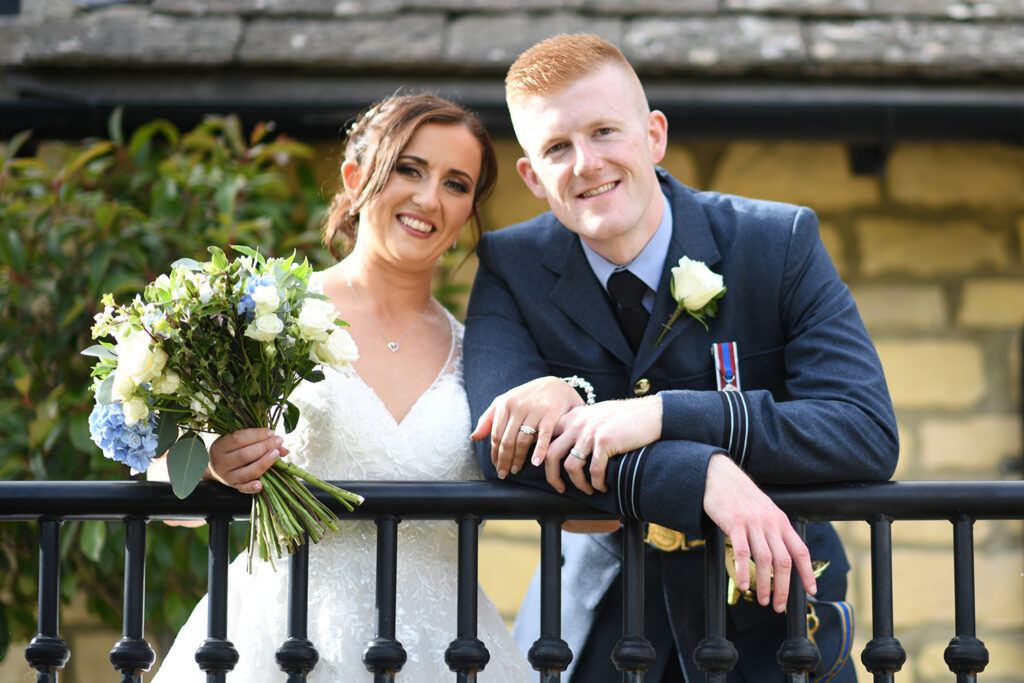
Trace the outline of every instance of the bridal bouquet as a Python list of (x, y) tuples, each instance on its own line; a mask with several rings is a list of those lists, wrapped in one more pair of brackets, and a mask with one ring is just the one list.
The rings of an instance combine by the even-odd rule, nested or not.
[[(287, 398), (300, 382), (323, 380), (322, 364), (344, 372), (358, 356), (354, 342), (327, 297), (307, 291), (311, 267), (288, 258), (266, 258), (250, 248), (235, 246), (240, 256), (231, 262), (220, 248), (210, 247), (211, 261), (178, 260), (131, 302), (119, 306), (110, 293), (103, 297), (104, 310), (96, 315), (92, 338), (114, 337), (82, 352), (98, 359), (92, 371), (96, 404), (89, 420), (91, 435), (106, 457), (128, 464), (133, 475), (146, 470), (153, 459), (167, 451), (167, 465), (174, 494), (183, 499), (194, 489), (208, 467), (209, 453), (200, 433), (224, 434), (251, 427), (276, 427), (283, 418), (287, 432), (295, 427), (300, 411)], [(325, 482), (280, 458), (261, 478), (262, 488), (253, 498), (248, 549), (250, 566), (254, 553), (273, 562), (272, 553), (292, 552), (306, 534), (315, 542), (337, 526), (338, 517), (310, 493), (300, 479), (328, 492), (351, 511), (363, 498)]]

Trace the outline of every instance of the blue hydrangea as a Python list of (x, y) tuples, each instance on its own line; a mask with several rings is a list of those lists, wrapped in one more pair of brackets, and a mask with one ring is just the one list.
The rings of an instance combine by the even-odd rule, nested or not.
[(243, 295), (237, 305), (237, 310), (240, 315), (244, 315), (247, 321), (251, 322), (255, 316), (255, 303), (252, 297), (253, 293), (258, 286), (276, 286), (276, 282), (274, 278), (270, 276), (254, 276), (247, 278), (242, 289)]
[(91, 438), (102, 450), (106, 458), (129, 465), (133, 476), (146, 470), (155, 456), (158, 442), (157, 433), (157, 416), (151, 411), (146, 420), (141, 420), (132, 425), (126, 425), (121, 402), (106, 404), (96, 404), (89, 418), (89, 423)]

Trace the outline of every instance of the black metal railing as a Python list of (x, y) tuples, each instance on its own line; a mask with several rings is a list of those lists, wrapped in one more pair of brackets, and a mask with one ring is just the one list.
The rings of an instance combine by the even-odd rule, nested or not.
[[(205, 519), (209, 524), (208, 635), (195, 656), (210, 681), (223, 681), (240, 656), (227, 637), (227, 600), (228, 532), (231, 521), (248, 517), (250, 498), (217, 484), (202, 483), (187, 500), (177, 500), (167, 484), (151, 482), (0, 482), (0, 520), (31, 521), (39, 524), (40, 548), (38, 633), (24, 653), (39, 682), (56, 682), (71, 652), (59, 634), (60, 526), (66, 519), (119, 520), (126, 525), (123, 637), (114, 645), (109, 658), (125, 682), (140, 680), (156, 659), (143, 634), (146, 523), (151, 520)], [(342, 517), (377, 521), (377, 634), (366, 649), (363, 661), (377, 683), (391, 683), (407, 657), (395, 636), (397, 531), (402, 519), (453, 519), (459, 526), (458, 628), (444, 658), (458, 681), (472, 682), (490, 657), (476, 633), (477, 550), (479, 522), (483, 519), (537, 519), (541, 525), (541, 631), (528, 656), (543, 683), (557, 682), (572, 656), (560, 633), (560, 523), (566, 519), (609, 519), (613, 516), (550, 493), (489, 482), (339, 482), (367, 499), (355, 512)], [(953, 540), (955, 629), (944, 658), (959, 683), (972, 682), (987, 664), (989, 653), (975, 632), (973, 523), (979, 519), (1024, 519), (1024, 481), (900, 482), (769, 489), (769, 494), (791, 517), (800, 533), (809, 520), (864, 520), (871, 526), (872, 637), (861, 654), (861, 661), (877, 682), (892, 681), (907, 657), (894, 632), (891, 523), (895, 520), (950, 520)], [(643, 531), (641, 522), (626, 520), (623, 535), (624, 622), (622, 639), (611, 654), (625, 681), (642, 681), (656, 654), (643, 633)], [(726, 638), (724, 542), (720, 532), (706, 540), (707, 635), (693, 655), (708, 681), (723, 681), (737, 660), (736, 650)], [(304, 546), (290, 558), (288, 636), (275, 655), (288, 683), (305, 681), (319, 657), (306, 632), (307, 553)], [(790, 682), (807, 681), (819, 654), (806, 632), (806, 598), (794, 573), (788, 606), (788, 635), (778, 653), (779, 664)]]

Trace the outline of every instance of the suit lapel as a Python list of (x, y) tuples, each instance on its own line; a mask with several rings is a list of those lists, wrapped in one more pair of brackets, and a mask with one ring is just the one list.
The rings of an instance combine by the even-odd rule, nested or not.
[(629, 366), (634, 362), (634, 355), (622, 331), (611, 302), (587, 261), (576, 235), (561, 225), (546, 261), (546, 266), (559, 276), (549, 295), (549, 300), (582, 329), (609, 351)]
[(673, 231), (650, 319), (633, 368), (633, 380), (645, 374), (664, 352), (690, 326), (699, 324), (690, 316), (683, 312), (658, 345), (654, 346), (665, 325), (675, 310), (677, 305), (670, 293), (671, 271), (684, 255), (694, 260), (702, 261), (712, 270), (721, 258), (704, 211), (692, 195), (692, 191), (676, 181), (662, 170), (658, 168), (659, 177), (667, 194), (673, 213)]

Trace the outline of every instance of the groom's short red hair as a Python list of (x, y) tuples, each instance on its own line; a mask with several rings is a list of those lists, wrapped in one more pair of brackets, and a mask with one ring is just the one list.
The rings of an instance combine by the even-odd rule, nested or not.
[(610, 63), (619, 64), (635, 76), (633, 69), (620, 50), (613, 44), (595, 35), (587, 34), (561, 34), (538, 43), (522, 53), (510, 67), (505, 80), (506, 100), (509, 104), (520, 103), (531, 97), (547, 95), (562, 90), (572, 83)]

